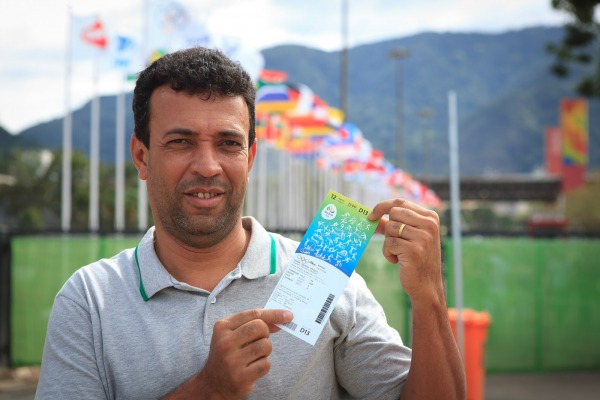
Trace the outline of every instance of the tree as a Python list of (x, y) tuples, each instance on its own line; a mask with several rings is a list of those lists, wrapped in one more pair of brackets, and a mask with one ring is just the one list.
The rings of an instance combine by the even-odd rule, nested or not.
[[(12, 149), (8, 152), (0, 152), (0, 173), (14, 179), (14, 184), (0, 184), (0, 230), (31, 231), (60, 230), (62, 162), (62, 151)], [(88, 226), (89, 190), (89, 161), (84, 153), (76, 151), (72, 156), (72, 211), (71, 230), (76, 231), (86, 231)], [(100, 229), (104, 231), (114, 230), (114, 186), (115, 166), (102, 164), (100, 170), (101, 194)], [(125, 195), (126, 227), (133, 230), (137, 221), (137, 171), (130, 161), (126, 166), (126, 191)]]
[(576, 88), (578, 93), (587, 97), (600, 97), (600, 45), (599, 41), (600, 33), (600, 25), (595, 19), (595, 8), (600, 5), (600, 0), (551, 0), (552, 8), (566, 12), (572, 17), (572, 21), (566, 24), (564, 37), (559, 44), (552, 43), (547, 46), (547, 50), (556, 57), (551, 69), (554, 74), (560, 77), (566, 77), (572, 73), (575, 65), (589, 66), (591, 70), (585, 71)]

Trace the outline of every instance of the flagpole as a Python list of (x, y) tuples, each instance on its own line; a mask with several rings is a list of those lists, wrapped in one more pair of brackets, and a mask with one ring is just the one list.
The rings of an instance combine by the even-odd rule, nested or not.
[(98, 91), (99, 69), (99, 53), (97, 53), (94, 60), (93, 85), (94, 89), (91, 105), (90, 140), (90, 182), (89, 229), (93, 232), (97, 232), (99, 228), (99, 152), (100, 102)]
[(70, 108), (71, 73), (72, 33), (72, 15), (71, 8), (67, 7), (68, 14), (67, 39), (67, 45), (65, 59), (65, 85), (64, 89), (65, 103), (65, 113), (63, 123), (62, 181), (61, 208), (61, 227), (63, 232), (69, 232), (71, 223), (71, 212), (72, 202), (71, 193), (72, 171), (72, 116)]
[(448, 92), (449, 132), (450, 168), (451, 221), (451, 229), (453, 249), (455, 298), (455, 304), (457, 312), (457, 319), (456, 323), (457, 331), (457, 340), (461, 354), (464, 354), (464, 339), (462, 315), (463, 302), (462, 275), (461, 233), (460, 208), (460, 190), (459, 181), (460, 177), (459, 168), (458, 139), (458, 130), (457, 107), (456, 93), (453, 91)]
[(277, 226), (281, 229), (286, 228), (288, 208), (286, 205), (286, 192), (285, 181), (286, 183), (285, 174), (285, 155), (283, 149), (277, 149), (278, 153), (278, 194), (279, 192), (278, 201), (278, 221)]
[(125, 92), (121, 81), (121, 89), (117, 96), (116, 113), (116, 148), (115, 146), (116, 157), (115, 161), (116, 165), (115, 176), (115, 230), (118, 232), (123, 232), (125, 228), (125, 206), (124, 202), (125, 180), (124, 172), (125, 158), (125, 153), (124, 145), (125, 137), (125, 125), (126, 121), (125, 114)]
[[(147, 208), (148, 206), (146, 181), (138, 178), (138, 203), (137, 207), (138, 211), (138, 231), (145, 231), (148, 227), (148, 212)], [(144, 0), (143, 3), (144, 8), (142, 14), (143, 15), (141, 52), (142, 54), (142, 62), (145, 66), (146, 62), (148, 48), (149, 28), (149, 0)]]
[(259, 139), (257, 144), (258, 162), (257, 178), (258, 182), (257, 199), (257, 205), (256, 209), (257, 215), (257, 219), (265, 224), (265, 226), (269, 226), (269, 222), (267, 214), (267, 194), (268, 190), (267, 185), (267, 147), (265, 139)]

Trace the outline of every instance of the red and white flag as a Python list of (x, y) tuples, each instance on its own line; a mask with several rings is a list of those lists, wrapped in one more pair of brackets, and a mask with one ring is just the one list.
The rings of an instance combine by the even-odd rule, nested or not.
[(109, 42), (107, 33), (103, 23), (99, 17), (95, 16), (74, 16), (72, 18), (70, 39), (71, 37), (72, 53), (74, 58), (77, 59), (93, 57), (107, 49)]

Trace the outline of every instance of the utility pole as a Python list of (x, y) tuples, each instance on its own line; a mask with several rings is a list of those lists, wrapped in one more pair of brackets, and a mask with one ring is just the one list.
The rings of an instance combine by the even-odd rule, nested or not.
[(389, 52), (389, 57), (396, 60), (396, 104), (397, 108), (396, 117), (396, 143), (397, 147), (396, 162), (398, 168), (405, 168), (405, 164), (404, 155), (405, 151), (404, 144), (404, 125), (403, 86), (403, 67), (402, 60), (410, 55), (410, 51), (403, 48), (397, 48)]

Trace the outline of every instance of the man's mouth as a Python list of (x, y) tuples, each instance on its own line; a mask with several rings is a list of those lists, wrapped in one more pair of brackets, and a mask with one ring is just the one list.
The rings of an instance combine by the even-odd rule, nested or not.
[(199, 198), (204, 199), (208, 199), (213, 197), (217, 195), (217, 193), (205, 193), (199, 192), (197, 193), (193, 193), (192, 195)]

